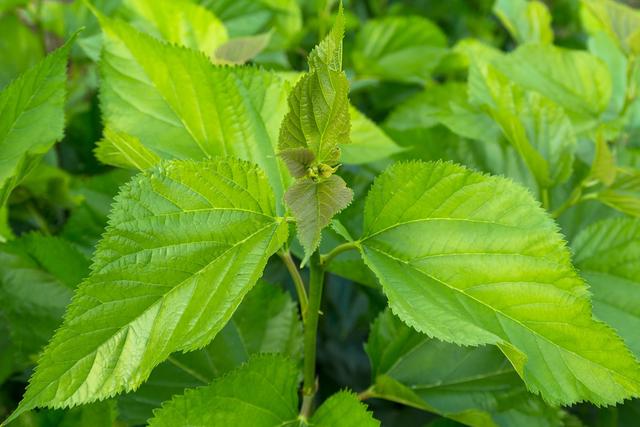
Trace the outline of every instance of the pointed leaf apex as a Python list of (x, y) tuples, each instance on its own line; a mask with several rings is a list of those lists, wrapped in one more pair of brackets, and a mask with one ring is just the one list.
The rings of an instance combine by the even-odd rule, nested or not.
[(312, 51), (308, 58), (310, 71), (316, 70), (325, 66), (334, 71), (342, 71), (342, 41), (344, 36), (345, 28), (344, 16), (342, 3), (341, 1), (334, 25), (329, 33)]

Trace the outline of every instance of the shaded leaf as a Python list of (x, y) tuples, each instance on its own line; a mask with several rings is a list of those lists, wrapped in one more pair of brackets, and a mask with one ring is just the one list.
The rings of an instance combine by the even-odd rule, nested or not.
[(373, 386), (369, 392), (372, 396), (394, 401), (438, 414), (471, 426), (499, 425), (504, 427), (519, 425), (556, 426), (560, 424), (560, 410), (548, 406), (539, 398), (528, 393), (521, 379), (497, 348), (488, 346), (480, 347), (462, 347), (433, 339), (410, 328), (386, 310), (373, 323), (366, 349), (372, 364)]
[(598, 222), (581, 231), (572, 244), (575, 262), (581, 274), (589, 284), (593, 297), (595, 315), (610, 324), (620, 333), (636, 356), (640, 358), (640, 337), (637, 332), (640, 328), (640, 220), (628, 218), (610, 219)]
[(183, 393), (185, 388), (207, 385), (212, 379), (225, 374), (248, 360), (251, 355), (258, 353), (280, 353), (288, 356), (295, 361), (302, 356), (302, 326), (298, 316), (297, 304), (291, 300), (290, 296), (274, 286), (259, 282), (247, 295), (230, 320), (209, 345), (203, 349), (187, 353), (175, 353), (165, 362), (155, 368), (148, 380), (137, 391), (120, 397), (119, 402), (120, 414), (123, 419), (136, 424), (144, 424), (152, 415), (152, 411), (174, 395)]
[[(261, 355), (252, 357), (246, 364), (208, 386), (188, 391), (183, 396), (177, 396), (155, 413), (155, 417), (149, 423), (150, 427), (183, 425), (198, 426), (223, 425), (271, 427), (305, 425), (306, 421), (298, 417), (298, 372), (295, 364), (288, 359), (278, 355)], [(320, 427), (375, 426), (380, 425), (371, 416), (353, 394), (341, 392), (328, 399), (309, 420), (307, 424)]]
[(14, 350), (7, 352), (12, 354), (15, 367), (30, 365), (61, 322), (63, 313), (70, 300), (74, 288), (88, 272), (88, 260), (67, 242), (59, 238), (34, 234), (29, 234), (6, 244), (0, 245), (0, 311), (7, 323), (9, 336)]

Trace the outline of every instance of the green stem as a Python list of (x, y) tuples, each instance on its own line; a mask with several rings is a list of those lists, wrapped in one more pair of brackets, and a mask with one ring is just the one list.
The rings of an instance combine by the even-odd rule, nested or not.
[(551, 216), (556, 219), (560, 217), (566, 210), (582, 201), (582, 190), (583, 186), (581, 184), (575, 188), (567, 199), (562, 205), (552, 212)]
[(311, 412), (311, 405), (317, 389), (315, 368), (316, 362), (317, 331), (323, 287), (324, 277), (324, 270), (320, 262), (320, 256), (317, 250), (312, 256), (310, 262), (309, 302), (307, 316), (304, 333), (304, 365), (303, 402), (301, 415), (305, 417), (309, 416)]
[(365, 390), (361, 391), (363, 392), (358, 393), (357, 398), (361, 401), (363, 401), (372, 398), (376, 396), (375, 392), (374, 385), (371, 385), (370, 387)]
[(303, 322), (306, 322), (306, 318), (308, 307), (308, 299), (304, 282), (289, 250), (278, 253), (284, 263), (294, 283), (298, 297), (300, 308), (302, 314)]
[(52, 235), (51, 231), (45, 219), (40, 213), (32, 202), (28, 202), (27, 209), (32, 216), (36, 224), (40, 230), (44, 235)]
[(330, 252), (321, 256), (320, 259), (320, 264), (325, 270), (326, 268), (334, 258), (344, 252), (351, 250), (359, 250), (359, 242), (347, 242), (333, 248)]
[(543, 188), (540, 188), (540, 196), (542, 205), (544, 209), (549, 210), (550, 208), (550, 200), (549, 189), (545, 187), (541, 187)]

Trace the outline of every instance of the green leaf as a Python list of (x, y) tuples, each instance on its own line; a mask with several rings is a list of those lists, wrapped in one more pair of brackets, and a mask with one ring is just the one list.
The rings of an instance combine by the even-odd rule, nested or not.
[(89, 256), (93, 254), (96, 245), (102, 236), (114, 198), (118, 191), (119, 187), (132, 177), (131, 172), (124, 170), (115, 170), (99, 175), (94, 175), (89, 178), (81, 177), (76, 178), (72, 185), (72, 193), (82, 200), (79, 205), (72, 210), (70, 216), (62, 229), (62, 236), (67, 240), (74, 243), (82, 252)]
[(589, 174), (589, 177), (597, 180), (608, 186), (614, 183), (616, 177), (617, 171), (615, 163), (615, 159), (605, 139), (601, 134), (596, 138), (595, 145), (595, 152), (594, 157)]
[(286, 202), (296, 219), (298, 237), (308, 257), (315, 250), (321, 240), (321, 232), (330, 222), (335, 215), (349, 205), (353, 197), (353, 193), (346, 185), (343, 179), (336, 175), (331, 175), (329, 178), (315, 181), (310, 178), (302, 178), (297, 180), (287, 191), (285, 195)]
[(250, 36), (273, 30), (269, 50), (284, 50), (292, 46), (296, 42), (299, 35), (303, 31), (301, 10), (297, 0), (270, 0), (266, 1), (244, 0), (198, 0), (198, 2), (212, 11), (219, 18), (223, 21), (232, 37)]
[(193, 390), (188, 390), (184, 395), (176, 397), (154, 413), (155, 417), (150, 420), (149, 427), (156, 427), (181, 425), (200, 426), (223, 425), (267, 427), (312, 425), (320, 427), (375, 426), (380, 425), (371, 416), (353, 394), (346, 392), (338, 393), (327, 400), (307, 422), (298, 415), (298, 370), (292, 361), (282, 356), (274, 355), (253, 356), (246, 364), (208, 386)]
[(5, 206), (0, 206), (0, 243), (4, 243), (14, 238), (14, 234), (8, 221), (9, 213), (7, 205), (3, 205)]
[(207, 385), (211, 380), (228, 372), (246, 362), (251, 355), (259, 353), (281, 353), (288, 356), (294, 361), (302, 356), (302, 325), (299, 319), (297, 305), (289, 295), (275, 286), (259, 282), (246, 296), (231, 319), (209, 345), (203, 349), (187, 353), (175, 353), (165, 362), (155, 368), (148, 380), (136, 392), (119, 397), (120, 416), (129, 422), (136, 424), (145, 424), (152, 415), (152, 411), (174, 395), (183, 393), (186, 388)]
[[(340, 13), (332, 30), (311, 53), (308, 58), (310, 70), (298, 80), (288, 98), (289, 111), (282, 122), (279, 139), (280, 156), (289, 164), (297, 159), (300, 151), (308, 152), (312, 160), (310, 164), (304, 164), (304, 169), (322, 164), (333, 165), (337, 164), (340, 158), (339, 144), (349, 143), (350, 117), (348, 95), (349, 85), (345, 74), (342, 70), (342, 40), (344, 33), (344, 16)], [(294, 172), (290, 166), (290, 172)]]
[(219, 47), (215, 52), (216, 61), (223, 63), (236, 64), (243, 64), (252, 59), (267, 47), (271, 38), (271, 32), (267, 32), (258, 35), (241, 37), (235, 38), (228, 41)]
[(495, 344), (506, 355), (529, 389), (553, 404), (569, 404), (584, 400), (600, 404), (612, 404), (640, 393), (640, 367), (624, 344), (608, 326), (593, 319), (587, 288), (571, 265), (570, 256), (556, 225), (526, 190), (503, 178), (482, 175), (450, 163), (414, 163), (396, 164), (377, 179), (366, 200), (363, 236), (360, 241), (364, 260), (379, 278), (392, 310), (407, 324), (426, 334), (448, 342), (466, 345)]
[(88, 272), (88, 260), (67, 242), (59, 238), (34, 234), (28, 234), (7, 244), (0, 245), (0, 310), (6, 319), (13, 348), (13, 356), (16, 366), (30, 364), (35, 358), (61, 321), (65, 308), (70, 301), (73, 289)]
[(497, 67), (514, 82), (529, 90), (535, 90), (566, 109), (575, 123), (581, 127), (589, 125), (588, 120), (596, 118), (608, 108), (612, 92), (612, 79), (605, 64), (598, 58), (584, 51), (571, 50), (550, 45), (534, 44), (525, 44), (496, 63)]
[(611, 186), (597, 193), (596, 197), (601, 202), (628, 215), (636, 217), (640, 217), (640, 170), (628, 167), (620, 167), (616, 169), (616, 178)]
[(536, 92), (523, 90), (517, 85), (512, 83), (491, 64), (481, 64), (471, 68), (469, 80), (484, 80), (482, 94), (474, 93), (472, 97), (486, 103), (484, 107), (502, 131), (505, 137), (514, 147), (526, 163), (540, 186), (549, 187), (567, 180), (571, 173), (576, 145), (576, 138), (572, 124), (562, 108), (557, 104)]
[(628, 218), (610, 219), (598, 222), (581, 231), (572, 244), (575, 262), (581, 274), (589, 284), (593, 297), (595, 315), (610, 324), (620, 333), (636, 356), (640, 358), (640, 337), (637, 332), (640, 328), (640, 220)]
[(0, 159), (0, 206), (4, 205), (11, 191), (38, 163), (43, 155), (63, 136), (66, 71), (67, 57), (75, 36), (66, 42), (67, 43), (13, 81), (0, 92), (0, 151), (3, 155)]
[(333, 167), (340, 159), (340, 144), (349, 143), (350, 127), (350, 115), (348, 95), (348, 81), (342, 69), (342, 41), (344, 34), (344, 17), (341, 7), (332, 30), (311, 52), (308, 59), (310, 71), (299, 79), (288, 98), (289, 110), (281, 126), (279, 141), (279, 152), (290, 172), (297, 180), (286, 192), (285, 199), (296, 220), (298, 238), (306, 251), (303, 265), (319, 245), (322, 229), (328, 225), (334, 215), (346, 207), (354, 195), (339, 176), (333, 175), (338, 167)]
[(44, 49), (41, 41), (34, 32), (21, 22), (17, 15), (13, 13), (8, 13), (3, 15), (0, 11), (0, 46), (0, 89), (20, 74), (36, 64), (43, 56)]
[(447, 52), (447, 38), (436, 25), (425, 18), (414, 16), (390, 16), (380, 19), (367, 21), (363, 28), (358, 32), (353, 53), (353, 60), (355, 68), (360, 77), (364, 79), (369, 78), (405, 82), (423, 83), (429, 80), (432, 73)]
[(629, 71), (629, 62), (623, 52), (607, 34), (603, 32), (598, 32), (590, 37), (588, 44), (589, 51), (594, 55), (602, 60), (607, 65), (612, 82), (612, 90), (611, 101), (608, 110), (615, 114), (619, 114), (623, 111), (627, 98), (628, 78), (627, 74)]
[(366, 349), (372, 365), (373, 385), (368, 393), (373, 397), (386, 399), (438, 414), (471, 426), (497, 425), (506, 427), (519, 425), (556, 426), (560, 424), (560, 410), (548, 406), (539, 398), (528, 393), (520, 378), (497, 348), (488, 346), (478, 347), (462, 347), (433, 339), (410, 328), (386, 310), (373, 323)]
[(53, 236), (46, 236), (32, 232), (31, 234), (23, 235), (13, 243), (20, 245), (38, 265), (70, 289), (74, 289), (88, 273), (90, 264), (88, 258), (69, 242), (61, 238)]
[[(137, 138), (148, 151), (163, 159), (202, 159), (220, 155), (237, 157), (257, 163), (265, 172), (276, 195), (276, 203), (280, 214), (286, 172), (281, 169), (275, 153), (279, 125), (286, 112), (284, 81), (274, 73), (251, 68), (214, 66), (202, 55), (193, 51), (163, 43), (134, 29), (124, 22), (100, 17), (105, 34), (104, 49), (101, 64), (103, 77), (100, 94), (103, 118), (113, 128)], [(144, 97), (133, 95), (143, 93)]]
[(553, 42), (553, 31), (551, 27), (551, 16), (547, 7), (544, 3), (535, 0), (531, 1), (523, 0), (496, 0), (493, 10), (514, 39), (520, 44), (531, 42), (534, 43), (546, 43), (548, 44)]
[(226, 29), (220, 20), (207, 9), (188, 0), (175, 0), (163, 2), (159, 2), (152, 0), (124, 0), (123, 5), (133, 15), (129, 20), (131, 24), (140, 30), (162, 40), (202, 52), (215, 61), (215, 50), (227, 42), (228, 38)]
[(403, 150), (381, 129), (373, 122), (355, 108), (351, 106), (349, 110), (350, 114), (351, 129), (350, 136), (350, 143), (341, 146), (341, 161), (347, 164), (362, 164), (387, 159)]
[(123, 168), (138, 170), (140, 171), (148, 169), (156, 165), (161, 161), (160, 157), (145, 147), (138, 138), (116, 130), (109, 126), (106, 126), (103, 132), (103, 138), (98, 142), (94, 152), (97, 159), (105, 164)]
[(622, 49), (627, 53), (640, 53), (640, 12), (622, 3), (610, 0), (581, 0), (581, 17), (583, 25), (587, 32), (593, 35), (600, 31), (604, 32), (617, 42)]
[(26, 410), (41, 406), (65, 407), (107, 398), (117, 393), (134, 389), (147, 379), (153, 368), (174, 352), (198, 349), (209, 343), (228, 321), (239, 304), (261, 275), (268, 258), (283, 244), (287, 237), (287, 224), (275, 215), (275, 201), (264, 174), (251, 164), (234, 160), (216, 160), (207, 162), (175, 161), (162, 164), (154, 170), (138, 175), (120, 191), (110, 217), (109, 225), (96, 251), (91, 274), (79, 287), (59, 329), (42, 356), (19, 408), (10, 419)]

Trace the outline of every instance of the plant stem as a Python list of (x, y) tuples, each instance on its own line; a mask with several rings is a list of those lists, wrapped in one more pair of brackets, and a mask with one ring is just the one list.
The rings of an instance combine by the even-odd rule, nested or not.
[(559, 218), (566, 210), (582, 201), (582, 190), (583, 186), (581, 184), (575, 188), (565, 202), (550, 214), (554, 218)]
[(376, 396), (373, 385), (368, 388), (359, 393), (358, 392), (357, 398), (361, 401), (363, 401), (372, 398)]
[(280, 252), (279, 255), (283, 261), (294, 283), (298, 297), (303, 320), (306, 324), (306, 319), (308, 307), (308, 300), (304, 282), (289, 250)]
[(359, 242), (347, 242), (333, 248), (330, 252), (321, 256), (320, 261), (321, 266), (326, 269), (326, 268), (335, 257), (344, 252), (351, 250), (355, 250), (359, 249)]
[(310, 270), (309, 295), (309, 302), (306, 322), (304, 332), (304, 378), (302, 394), (303, 394), (303, 403), (301, 411), (301, 415), (305, 417), (309, 416), (311, 412), (311, 406), (317, 389), (316, 382), (315, 366), (316, 362), (317, 331), (323, 287), (324, 275), (324, 270), (320, 262), (320, 255), (317, 250), (311, 257), (309, 266)]
[(550, 199), (549, 192), (548, 188), (544, 187), (543, 186), (540, 190), (540, 196), (542, 205), (544, 209), (549, 210), (550, 208)]
[(46, 220), (40, 213), (33, 203), (30, 200), (27, 204), (27, 209), (32, 216), (34, 221), (42, 233), (47, 236), (52, 235), (50, 228), (49, 228)]

